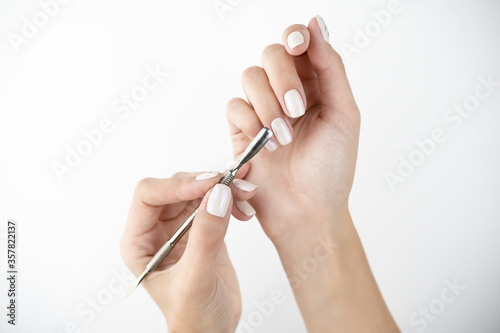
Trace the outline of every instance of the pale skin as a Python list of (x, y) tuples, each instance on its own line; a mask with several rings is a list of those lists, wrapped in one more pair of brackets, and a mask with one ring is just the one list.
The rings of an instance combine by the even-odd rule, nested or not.
[[(349, 212), (348, 201), (354, 177), (360, 125), (360, 116), (340, 57), (323, 37), (317, 19), (313, 17), (308, 26), (292, 25), (283, 32), (283, 44), (269, 45), (262, 53), (262, 67), (250, 67), (242, 74), (242, 84), (247, 100), (236, 98), (227, 103), (227, 116), (236, 158), (264, 125), (272, 129), (272, 121), (281, 117), (290, 130), (292, 141), (283, 146), (275, 135), (276, 150), (263, 150), (239, 172), (237, 177), (258, 185), (258, 189), (244, 191), (231, 184), (232, 200), (225, 217), (214, 216), (207, 211), (206, 204), (211, 188), (220, 180), (220, 175), (206, 180), (194, 180), (199, 173), (180, 173), (168, 179), (147, 179), (140, 182), (135, 193), (121, 245), (121, 252), (125, 262), (137, 277), (152, 256), (201, 201), (199, 212), (190, 231), (160, 267), (143, 281), (144, 286), (163, 312), (170, 332), (234, 332), (241, 313), (241, 301), (238, 283), (223, 242), (230, 215), (242, 220), (250, 219), (233, 202), (246, 200), (254, 207), (258, 221), (276, 248), (289, 279), (308, 332), (399, 332), (375, 282)], [(305, 113), (299, 116), (287, 108), (285, 93), (293, 89), (298, 91), (305, 107)], [(291, 32), (301, 32), (305, 41), (292, 49), (286, 43)], [(316, 264), (304, 274), (300, 268), (312, 259)]]

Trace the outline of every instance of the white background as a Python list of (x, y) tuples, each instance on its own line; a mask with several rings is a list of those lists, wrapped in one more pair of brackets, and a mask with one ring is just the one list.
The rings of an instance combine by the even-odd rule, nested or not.
[[(37, 1), (0, 0), (0, 233), (6, 233), (7, 218), (18, 220), (19, 239), (18, 326), (6, 325), (6, 279), (0, 279), (0, 332), (62, 332), (73, 322), (81, 332), (165, 332), (166, 325), (160, 312), (142, 288), (122, 302), (107, 287), (123, 269), (118, 247), (134, 185), (143, 177), (167, 177), (177, 171), (222, 170), (231, 159), (231, 148), (225, 118), (225, 103), (232, 97), (241, 96), (240, 75), (246, 67), (260, 64), (260, 53), (267, 44), (281, 42), (281, 30), (294, 23), (306, 24), (315, 14), (321, 14), (330, 28), (332, 44), (338, 49), (348, 44), (355, 47), (356, 32), (374, 20), (371, 12), (387, 9), (388, 1), (351, 0), (347, 1), (307, 1), (221, 0), (233, 9), (218, 15), (212, 0), (184, 1), (74, 0), (62, 6), (51, 19), (15, 51), (8, 37), (22, 32), (24, 16), (29, 20), (41, 10)], [(494, 0), (460, 1), (400, 0), (400, 12), (355, 54), (342, 53), (362, 116), (362, 129), (356, 178), (351, 197), (351, 211), (379, 286), (400, 328), (406, 332), (422, 332), (423, 324), (410, 324), (410, 317), (421, 307), (437, 304), (446, 281), (455, 281), (467, 288), (426, 327), (425, 332), (498, 332), (500, 328), (500, 258), (500, 183), (499, 126), (500, 86), (456, 129), (442, 118), (446, 111), (473, 94), (481, 76), (500, 82), (500, 3)], [(287, 302), (276, 306), (273, 314), (254, 325), (254, 332), (306, 332), (276, 253), (255, 219), (243, 224), (234, 220), (226, 237), (230, 255), (238, 274), (243, 298), (243, 321), (256, 312), (255, 302), (266, 300), (275, 288), (284, 292)], [(64, 162), (67, 146), (74, 148), (84, 138), (82, 131), (96, 128), (103, 118), (113, 119), (114, 128), (88, 156), (59, 182), (51, 165), (56, 161)], [(442, 128), (448, 136), (420, 166), (392, 191), (385, 178), (386, 171), (396, 173), (401, 155), (406, 158), (418, 148), (414, 141), (429, 138), (436, 127)], [(170, 72), (168, 78), (123, 120), (111, 111), (112, 102), (142, 82), (147, 66)], [(107, 295), (114, 297), (92, 316), (77, 314), (77, 308), (88, 310), (90, 299)], [(0, 268), (6, 272), (6, 238), (2, 238)]]

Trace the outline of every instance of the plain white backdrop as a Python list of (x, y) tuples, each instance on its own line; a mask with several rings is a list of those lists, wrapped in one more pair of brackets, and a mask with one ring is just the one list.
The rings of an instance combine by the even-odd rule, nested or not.
[[(260, 64), (260, 55), (266, 44), (281, 43), (282, 30), (293, 23), (305, 24), (318, 13), (324, 18), (330, 30), (332, 44), (343, 56), (362, 117), (362, 127), (356, 179), (351, 197), (351, 211), (379, 286), (400, 328), (406, 332), (498, 332), (500, 328), (500, 262), (498, 258), (500, 251), (500, 139), (500, 85), (491, 87), (489, 96), (481, 100), (473, 97), (482, 79), (500, 82), (500, 2), (493, 0), (469, 1), (400, 0), (397, 12), (381, 24), (374, 13), (389, 9), (389, 0), (280, 1), (246, 0), (164, 1), (72, 0), (45, 16), (41, 5), (55, 1), (0, 0), (0, 235), (0, 270), (6, 272), (6, 219), (18, 220), (18, 326), (11, 327), (6, 320), (7, 279), (0, 279), (0, 332), (166, 332), (166, 325), (160, 312), (142, 288), (125, 300), (118, 300), (123, 265), (117, 248), (135, 183), (143, 177), (167, 177), (177, 171), (223, 170), (232, 157), (225, 117), (225, 105), (230, 98), (243, 95), (240, 85), (240, 73), (247, 67)], [(232, 221), (225, 240), (239, 278), (243, 299), (243, 320), (252, 322), (254, 332), (306, 332), (274, 248), (255, 219), (245, 223)], [(58, 178), (53, 168), (55, 162), (64, 163), (69, 149), (76, 149), (85, 137), (83, 133), (97, 128), (103, 119), (109, 119), (112, 128), (75, 167)], [(169, 73), (129, 114), (112, 112), (123, 95), (132, 93), (151, 69)], [(267, 315), (255, 305), (269, 298), (273, 289), (283, 291), (286, 300)], [(426, 141), (438, 127), (447, 138), (421, 154), (415, 141)], [(419, 165), (405, 168), (406, 174), (391, 188), (386, 178), (388, 172), (398, 174), (401, 158)], [(456, 291), (453, 301), (444, 302), (441, 295), (449, 283), (458, 283), (467, 289)], [(452, 108), (465, 102), (471, 110), (458, 114)], [(421, 312), (430, 307), (427, 319)]]

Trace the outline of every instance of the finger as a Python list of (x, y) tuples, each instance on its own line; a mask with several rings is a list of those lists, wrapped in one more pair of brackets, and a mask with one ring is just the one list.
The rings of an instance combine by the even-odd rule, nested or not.
[(138, 183), (135, 190), (125, 231), (127, 236), (133, 236), (142, 234), (150, 229), (156, 224), (162, 213), (162, 205), (168, 205), (182, 203), (203, 197), (207, 191), (217, 183), (220, 179), (221, 175), (217, 172), (199, 173), (180, 173), (176, 174), (171, 178), (162, 179), (150, 178), (145, 178)]
[(281, 145), (288, 145), (292, 140), (292, 136), (293, 130), (287, 115), (284, 112), (270, 84), (269, 79), (264, 69), (258, 66), (254, 66), (244, 70), (242, 77), (242, 82), (243, 90), (261, 122), (266, 127), (271, 128), (278, 141)]
[[(299, 55), (294, 55), (293, 58), (295, 68), (304, 88), (304, 91), (308, 105), (312, 106), (320, 103), (320, 96), (316, 72), (313, 67), (309, 59), (307, 52), (305, 52)], [(308, 44), (309, 46), (310, 40), (309, 29), (307, 34), (309, 37)], [(292, 55), (292, 54), (288, 51)]]
[[(243, 153), (243, 152), (251, 141), (260, 131), (262, 129), (263, 125), (253, 109), (247, 102), (240, 98), (233, 98), (228, 103), (226, 109), (226, 115), (233, 144), (233, 150), (234, 156), (238, 156)], [(265, 146), (268, 151), (274, 151), (277, 147), (276, 143), (272, 138)]]
[(258, 188), (258, 186), (246, 180), (235, 178), (231, 184), (230, 185), (234, 199), (237, 201), (241, 201), (248, 200), (254, 196)]
[(262, 54), (261, 61), (264, 69), (269, 79), (270, 84), (282, 108), (289, 117), (296, 118), (302, 116), (305, 112), (307, 103), (303, 87), (300, 79), (297, 73), (292, 56), (288, 53), (283, 45), (279, 44), (274, 44), (266, 47)]
[(284, 46), (289, 54), (293, 56), (297, 56), (303, 54), (307, 49), (309, 45), (310, 37), (309, 30), (303, 25), (298, 24), (294, 24), (284, 30), (282, 37)]
[(337, 113), (352, 113), (347, 116), (357, 116), (353, 113), (357, 110), (341, 57), (332, 47), (328, 42), (329, 36), (328, 28), (321, 17), (317, 16), (310, 21), (308, 27), (311, 37), (310, 44), (307, 52), (310, 61), (317, 75), (319, 87), (322, 109), (321, 116), (327, 119), (333, 120)]
[(237, 219), (241, 221), (246, 221), (250, 219), (255, 215), (255, 211), (251, 205), (247, 202), (256, 194), (258, 188), (257, 185), (245, 180), (241, 179), (234, 179), (230, 186), (233, 194), (234, 200), (232, 215)]
[[(172, 219), (178, 217), (179, 214), (189, 206), (194, 210), (199, 204), (201, 202), (202, 196), (198, 197), (189, 201), (184, 201), (161, 206), (162, 208), (159, 218), (160, 221), (164, 221)], [(200, 181), (207, 180), (221, 175), (218, 171), (209, 171), (211, 172), (195, 173), (178, 172), (171, 176), (171, 178), (180, 179), (194, 177), (195, 180)], [(188, 211), (191, 209), (187, 209)]]
[(187, 245), (183, 256), (180, 262), (180, 266), (187, 266), (193, 274), (205, 275), (215, 269), (215, 262), (223, 243), (231, 213), (231, 209), (233, 202), (231, 191), (229, 187), (223, 184), (218, 184), (206, 194), (201, 203), (191, 228)]
[(163, 179), (151, 178), (146, 178), (139, 182), (134, 195), (144, 203), (151, 206), (158, 206), (196, 199), (204, 196), (208, 189), (214, 185), (221, 177), (220, 172), (214, 171), (213, 172), (183, 173), (176, 173), (170, 178)]
[(255, 209), (252, 207), (248, 201), (235, 201), (233, 207), (232, 215), (237, 219), (241, 221), (247, 221), (251, 219), (256, 213)]

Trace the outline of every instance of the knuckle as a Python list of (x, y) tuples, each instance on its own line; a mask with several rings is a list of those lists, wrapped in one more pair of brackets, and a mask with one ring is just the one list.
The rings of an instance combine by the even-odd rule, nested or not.
[(147, 177), (140, 180), (136, 185), (135, 189), (135, 193), (138, 194), (144, 191), (144, 189), (148, 187), (151, 182), (151, 178)]
[(246, 103), (243, 99), (235, 97), (229, 100), (226, 106), (226, 114), (229, 118), (230, 115), (241, 107), (242, 103)]
[(285, 47), (281, 44), (272, 44), (265, 47), (262, 53), (262, 62), (264, 62), (267, 57), (272, 57), (278, 55), (285, 54), (287, 53)]
[(183, 180), (181, 179), (185, 178), (186, 174), (185, 172), (179, 171), (172, 174), (170, 178), (172, 178), (174, 180)]
[(258, 66), (254, 66), (247, 68), (243, 71), (242, 76), (241, 78), (242, 82), (246, 82), (254, 80), (261, 77), (261, 76), (264, 72), (263, 68), (262, 68)]

